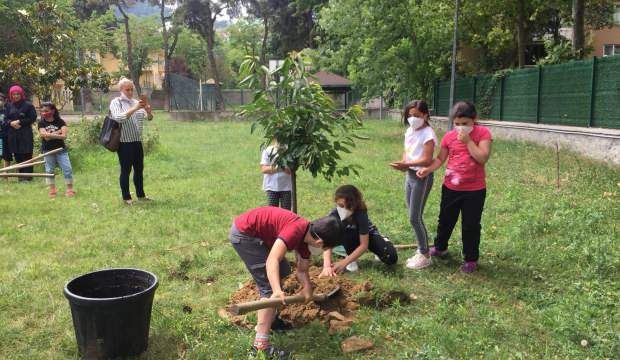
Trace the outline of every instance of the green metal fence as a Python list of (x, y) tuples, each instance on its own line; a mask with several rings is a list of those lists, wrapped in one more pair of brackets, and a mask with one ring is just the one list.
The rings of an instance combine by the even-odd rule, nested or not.
[[(490, 75), (483, 75), (457, 79), (455, 86), (455, 101), (466, 100), (475, 103), (481, 117), (489, 119), (534, 123), (589, 127), (620, 128), (620, 55), (572, 62), (557, 65), (541, 66)], [(449, 100), (450, 84), (447, 80), (435, 82), (433, 106), (437, 115), (447, 116), (449, 112)]]

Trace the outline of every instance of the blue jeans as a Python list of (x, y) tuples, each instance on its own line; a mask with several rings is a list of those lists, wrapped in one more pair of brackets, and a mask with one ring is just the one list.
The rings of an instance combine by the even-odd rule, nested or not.
[[(58, 164), (62, 171), (65, 179), (65, 183), (69, 184), (73, 184), (72, 168), (70, 160), (66, 149), (59, 152), (51, 155), (45, 156), (45, 169), (46, 173), (50, 174), (54, 174), (55, 167)], [(46, 183), (50, 185), (55, 183), (55, 178), (46, 178)]]

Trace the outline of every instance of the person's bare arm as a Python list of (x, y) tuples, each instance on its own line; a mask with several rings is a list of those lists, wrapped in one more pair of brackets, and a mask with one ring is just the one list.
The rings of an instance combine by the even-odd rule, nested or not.
[(429, 166), (424, 168), (417, 171), (417, 175), (422, 178), (427, 176), (442, 166), (446, 160), (448, 156), (448, 149), (444, 147), (442, 147), (438, 156), (434, 159), (433, 160)]
[(332, 255), (333, 251), (332, 248), (328, 248), (323, 251), (323, 268), (321, 273), (318, 277), (329, 276), (335, 276), (337, 275), (334, 271), (332, 267)]
[(312, 286), (309, 275), (310, 259), (305, 259), (300, 256), (299, 253), (296, 253), (297, 261), (297, 277), (299, 281), (303, 287), (301, 292), (307, 302), (312, 299), (313, 291)]
[(268, 279), (272, 289), (273, 293), (272, 297), (276, 297), (281, 299), (283, 303), (286, 303), (284, 299), (285, 295), (281, 288), (280, 273), (280, 263), (284, 258), (287, 251), (287, 247), (283, 240), (277, 239), (270, 251), (266, 263), (266, 270)]
[(363, 235), (359, 235), (360, 245), (350, 254), (345, 258), (336, 263), (333, 267), (335, 272), (338, 273), (344, 271), (345, 267), (352, 262), (356, 261), (368, 248), (369, 244), (369, 234), (365, 234)]
[[(432, 163), (434, 150), (435, 148), (435, 144), (433, 140), (429, 140), (424, 144), (422, 156), (414, 160), (408, 161), (404, 160), (400, 162), (393, 163), (393, 167), (400, 170), (406, 170), (414, 166), (428, 166)], [(405, 157), (405, 155), (402, 156)]]
[(266, 174), (274, 174), (278, 172), (279, 172), (279, 170), (276, 166), (268, 165), (261, 165), (261, 173)]
[(467, 147), (470, 154), (479, 164), (484, 165), (488, 160), (490, 156), (491, 150), (491, 140), (481, 140), (477, 146), (474, 141), (470, 141), (467, 143)]

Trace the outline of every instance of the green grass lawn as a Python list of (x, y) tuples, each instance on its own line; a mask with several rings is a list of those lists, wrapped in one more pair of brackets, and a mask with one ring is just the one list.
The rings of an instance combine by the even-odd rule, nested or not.
[[(218, 317), (217, 310), (249, 275), (226, 238), (233, 217), (249, 208), (265, 204), (258, 167), (260, 138), (249, 133), (250, 123), (230, 122), (209, 123), (169, 122), (160, 114), (154, 124), (159, 128), (161, 145), (146, 157), (145, 188), (155, 203), (131, 207), (121, 205), (116, 155), (96, 147), (90, 153), (73, 153), (77, 198), (49, 200), (42, 179), (30, 184), (0, 181), (0, 359), (61, 359), (78, 357), (69, 306), (61, 291), (66, 281), (80, 274), (107, 267), (136, 267), (153, 271), (160, 279), (152, 315), (149, 350), (142, 359), (244, 359), (254, 331), (229, 325)], [(480, 271), (466, 276), (458, 271), (461, 260), (460, 231), (454, 232), (449, 259), (417, 273), (402, 266), (413, 251), (402, 251), (396, 269), (386, 269), (366, 254), (360, 263), (361, 273), (351, 276), (356, 282), (369, 277), (379, 289), (398, 289), (417, 294), (415, 303), (381, 308), (362, 307), (351, 332), (328, 337), (326, 326), (318, 323), (275, 337), (275, 343), (294, 352), (297, 359), (526, 358), (617, 358), (620, 351), (620, 241), (617, 228), (620, 215), (620, 171), (562, 152), (560, 159), (560, 189), (556, 188), (555, 151), (528, 144), (496, 141), (488, 167), (488, 193), (483, 219)], [(367, 121), (362, 134), (369, 136), (346, 160), (364, 166), (362, 174), (329, 182), (303, 174), (299, 178), (300, 213), (310, 219), (325, 215), (332, 206), (332, 193), (338, 185), (348, 183), (358, 186), (366, 197), (371, 218), (396, 243), (413, 243), (403, 195), (403, 176), (386, 165), (400, 156), (403, 130), (395, 121)], [(353, 334), (373, 339), (375, 351), (347, 356), (340, 352), (340, 341)], [(424, 216), (432, 237), (435, 233), (443, 171), (439, 171)], [(173, 274), (187, 270), (188, 281)], [(185, 304), (194, 310), (190, 313), (183, 312)]]

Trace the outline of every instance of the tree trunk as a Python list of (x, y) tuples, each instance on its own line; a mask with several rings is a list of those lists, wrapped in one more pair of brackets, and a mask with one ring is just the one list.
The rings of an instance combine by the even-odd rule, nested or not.
[(214, 86), (216, 99), (216, 103), (215, 110), (223, 110), (225, 106), (220, 86), (219, 77), (217, 70), (217, 66), (214, 52), (215, 42), (215, 31), (214, 29), (215, 19), (211, 19), (208, 24), (207, 43), (208, 58), (214, 82), (215, 82)]
[(125, 29), (126, 40), (127, 46), (127, 64), (130, 75), (130, 77), (134, 84), (134, 86), (138, 95), (141, 94), (141, 89), (139, 81), (140, 75), (136, 70), (133, 63), (133, 52), (131, 36), (130, 28), (129, 23), (129, 18), (125, 11), (123, 10), (122, 6), (126, 6), (125, 2), (121, 1), (117, 6), (119, 10), (123, 17), (123, 21)]
[(165, 0), (160, 0), (160, 16), (162, 27), (163, 48), (164, 52), (164, 82), (163, 86), (164, 90), (164, 106), (166, 111), (170, 111), (170, 98), (169, 71), (169, 34), (166, 26), (165, 7)]
[(517, 21), (517, 25), (518, 61), (518, 65), (521, 69), (525, 64), (525, 45), (527, 37), (526, 36), (526, 27), (525, 0), (518, 0), (518, 5), (517, 14), (518, 12)]
[[(268, 66), (266, 56), (266, 52), (269, 30), (269, 26), (268, 15), (265, 14), (263, 18), (264, 30), (260, 55), (260, 60), (262, 65)], [(262, 80), (263, 89), (267, 88), (267, 76), (265, 76)]]
[(296, 169), (291, 169), (291, 199), (292, 211), (296, 214), (298, 210), (297, 203), (297, 188), (296, 179), (297, 181), (296, 173)]
[(579, 58), (583, 58), (585, 51), (585, 33), (584, 24), (585, 2), (584, 0), (573, 0), (572, 14), (573, 16), (573, 30), (572, 49), (575, 55)]

